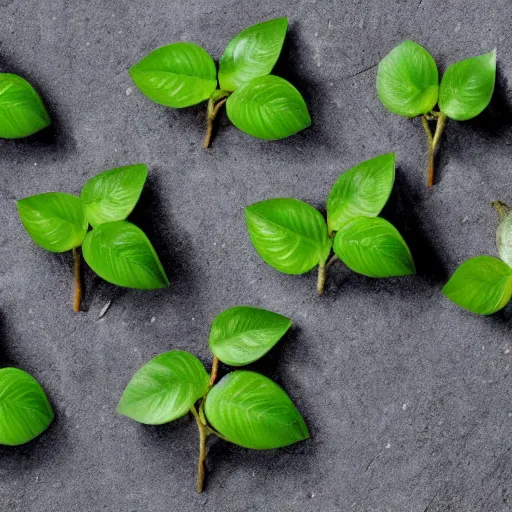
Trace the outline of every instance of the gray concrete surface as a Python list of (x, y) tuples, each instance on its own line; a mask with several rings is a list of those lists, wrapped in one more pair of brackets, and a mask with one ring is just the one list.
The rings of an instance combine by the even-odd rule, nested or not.
[[(46, 434), (26, 447), (0, 450), (0, 510), (29, 512), (308, 511), (379, 512), (504, 512), (512, 510), (512, 371), (511, 308), (486, 319), (463, 312), (440, 294), (442, 284), (461, 261), (476, 254), (494, 254), (495, 215), (489, 204), (494, 198), (512, 202), (511, 94), (507, 77), (512, 77), (512, 7), (509, 0), (395, 0), (377, 1), (303, 0), (134, 2), (57, 0), (0, 0), (0, 70), (22, 73), (42, 94), (56, 123), (49, 131), (21, 142), (0, 142), (0, 360), (31, 372), (44, 385), (56, 410), (56, 421)], [(296, 329), (256, 368), (279, 381), (291, 395), (312, 428), (312, 440), (274, 452), (252, 452), (218, 441), (210, 445), (207, 491), (198, 497), (194, 490), (197, 447), (196, 425), (186, 419), (161, 427), (146, 428), (114, 413), (117, 400), (133, 372), (153, 355), (174, 348), (188, 349), (210, 364), (206, 342), (211, 320), (220, 310), (236, 304), (258, 305), (292, 316)], [(341, 171), (362, 160), (394, 149), (399, 156), (396, 189), (384, 214), (399, 227), (412, 248), (420, 272), (417, 277), (376, 281), (356, 276), (340, 266), (333, 267), (325, 297), (315, 297), (315, 275), (283, 276), (265, 265), (252, 249), (245, 231), (243, 206), (269, 197), (294, 196), (322, 207), (330, 187)], [(230, 37), (250, 24), (286, 14), (291, 26), (279, 68), (307, 97), (314, 127), (286, 141), (267, 143), (250, 138), (229, 125), (224, 116), (211, 151), (202, 150), (204, 107), (175, 111), (153, 104), (134, 88), (126, 68), (157, 46), (176, 41), (196, 41), (218, 58)], [(172, 282), (168, 290), (150, 293), (116, 289), (87, 273), (86, 313), (71, 313), (71, 255), (52, 255), (36, 247), (23, 230), (16, 213), (15, 198), (52, 190), (77, 193), (86, 179), (105, 169), (141, 161), (149, 164), (150, 179), (133, 219), (150, 234)], [(378, 103), (374, 87), (377, 62), (390, 48), (407, 37), (426, 45), (443, 68), (450, 62), (498, 48), (499, 81), (491, 109), (471, 123), (449, 123), (439, 158), (438, 184), (428, 192), (424, 184), (424, 136), (420, 124), (390, 114)], [(110, 299), (113, 305), (102, 320), (97, 315)]]

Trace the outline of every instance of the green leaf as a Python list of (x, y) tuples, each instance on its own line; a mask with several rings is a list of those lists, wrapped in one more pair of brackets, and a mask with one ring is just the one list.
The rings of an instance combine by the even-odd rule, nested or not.
[(24, 444), (37, 437), (48, 428), (54, 418), (54, 414), (44, 390), (34, 378), (24, 371), (14, 368), (0, 369), (0, 444), (12, 446)]
[(387, 221), (381, 218), (358, 217), (348, 222), (337, 232), (334, 242), (334, 251), (343, 262), (354, 271), (369, 277), (379, 278), (410, 275), (415, 273), (415, 266), (409, 248), (396, 228)]
[(140, 368), (130, 381), (124, 391), (117, 408), (118, 413), (144, 424), (158, 425), (170, 422), (185, 415), (198, 400), (205, 395), (209, 385), (209, 376), (200, 361), (193, 355), (184, 351), (174, 350), (158, 355)]
[(439, 109), (450, 118), (460, 121), (471, 119), (481, 113), (488, 105), (493, 95), (496, 73), (496, 51), (464, 60), (450, 65), (442, 78), (439, 95)]
[(304, 100), (295, 87), (285, 80), (277, 76), (269, 75), (262, 77), (256, 78), (237, 89), (227, 100), (226, 105), (228, 117), (237, 128), (257, 138), (269, 140), (275, 140), (288, 137), (310, 126), (311, 120)]
[(45, 128), (51, 124), (51, 120), (46, 110), (40, 97), (31, 85), (25, 80), (17, 75), (6, 73), (0, 73), (0, 138), (13, 139), (22, 138), (33, 134)]
[(232, 366), (239, 366), (251, 363), (259, 359), (271, 349), (284, 335), (292, 325), (291, 319), (268, 310), (245, 306), (239, 306), (223, 311), (213, 321), (210, 332), (209, 345), (212, 352), (220, 361)]
[(255, 78), (268, 75), (276, 63), (282, 48), (287, 29), (287, 20), (284, 16), (248, 27), (230, 41), (219, 61), (219, 81), (221, 89), (232, 92), (242, 85)]
[(407, 40), (394, 48), (379, 64), (377, 75), (377, 93), (380, 100), (385, 107), (393, 113), (407, 117), (414, 117), (429, 112), (436, 104), (438, 99), (439, 87), (438, 69), (433, 58), (427, 50), (413, 41)]
[(235, 371), (225, 376), (207, 395), (205, 403), (205, 413), (210, 424), (229, 441), (243, 447), (254, 449), (270, 449), (283, 447), (308, 438), (309, 432), (303, 419), (283, 389), (269, 379), (257, 373), (245, 371)]
[(503, 203), (497, 202), (493, 204), (500, 203), (505, 213), (501, 216), (500, 222), (497, 229), (496, 240), (498, 252), (501, 259), (510, 266), (512, 266), (512, 214), (510, 208)]
[(140, 289), (154, 289), (163, 288), (169, 285), (165, 272), (153, 247), (144, 233), (136, 226), (126, 221), (117, 221), (100, 225), (88, 233), (83, 244), (83, 255), (85, 260), (94, 272), (107, 281), (119, 286)]
[(64, 252), (80, 246), (86, 236), (88, 225), (84, 207), (78, 197), (68, 194), (56, 192), (54, 193), (46, 193), (29, 197), (18, 201), (17, 206), (20, 217), (24, 227), (35, 243), (48, 251), (57, 252)]
[(129, 70), (131, 78), (143, 94), (159, 104), (175, 108), (187, 107), (201, 102), (209, 98), (214, 92), (217, 86), (216, 69), (213, 59), (203, 48), (191, 43), (174, 43), (154, 50)]
[(388, 200), (393, 186), (395, 174), (395, 153), (384, 154), (363, 162), (342, 174), (335, 183), (330, 192), (327, 203), (328, 225), (330, 231), (338, 231), (348, 220), (359, 216), (374, 217), (378, 215)]
[(504, 307), (512, 297), (512, 268), (497, 258), (489, 256), (477, 256), (466, 261), (460, 265), (442, 290), (445, 296), (461, 307), (474, 313), (486, 315), (494, 313)]
[(301, 274), (310, 270), (327, 259), (331, 246), (331, 242), (328, 236), (326, 223), (321, 214), (313, 207), (305, 203), (292, 198), (283, 198), (264, 201), (251, 205), (245, 209), (245, 213), (249, 236), (253, 245), (260, 256), (266, 263), (281, 272), (288, 274)]
[(106, 171), (90, 179), (82, 189), (81, 198), (86, 207), (87, 217), (91, 225), (96, 226), (103, 223), (121, 220), (125, 220), (132, 211), (138, 201), (148, 174), (147, 167), (144, 163), (117, 168)]

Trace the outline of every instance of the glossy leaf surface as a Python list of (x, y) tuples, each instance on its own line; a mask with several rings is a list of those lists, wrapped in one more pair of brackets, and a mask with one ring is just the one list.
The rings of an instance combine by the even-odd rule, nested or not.
[(278, 58), (282, 48), (287, 28), (287, 18), (281, 17), (248, 27), (232, 39), (227, 46), (219, 62), (219, 81), (221, 89), (232, 92), (242, 85), (257, 77), (269, 75)]
[(88, 233), (83, 244), (83, 254), (84, 258), (93, 271), (105, 280), (113, 284), (120, 286), (139, 289), (156, 289), (166, 287), (169, 283), (159, 259), (152, 245), (144, 233), (136, 226), (126, 221), (117, 221), (100, 225)]
[(22, 223), (27, 232), (36, 244), (49, 251), (56, 252), (65, 252), (81, 245), (86, 235), (88, 226), (84, 206), (78, 197), (68, 194), (56, 192), (51, 192), (29, 197), (18, 201), (17, 206)]
[(285, 138), (294, 134), (310, 126), (311, 122), (307, 107), (301, 95), (294, 86), (282, 78), (271, 75), (253, 79), (239, 88), (229, 96), (226, 105), (228, 117), (237, 128), (253, 136), (261, 139), (274, 140)]
[(374, 217), (379, 214), (389, 198), (394, 183), (395, 169), (395, 153), (384, 154), (363, 162), (342, 174), (335, 183), (330, 192), (327, 203), (328, 225), (330, 231), (338, 231), (348, 220), (359, 216)]
[(305, 273), (326, 260), (329, 254), (331, 243), (327, 233), (327, 227), (323, 217), (316, 209), (305, 203), (292, 198), (272, 199), (254, 204), (246, 208), (245, 213), (249, 236), (253, 245), (260, 256), (266, 263), (283, 273), (290, 274), (300, 274)]
[(281, 339), (291, 326), (291, 320), (279, 314), (259, 308), (244, 306), (238, 306), (224, 311), (215, 318), (212, 324), (210, 332), (209, 345), (213, 354), (226, 364), (233, 366), (239, 366), (251, 363), (259, 359), (265, 354)]
[(204, 49), (192, 43), (184, 43), (180, 42), (158, 48), (145, 57), (129, 70), (132, 79), (142, 93), (157, 103), (174, 108), (187, 107), (201, 102), (209, 98), (215, 91), (217, 84), (216, 69), (214, 61)]
[(109, 170), (101, 173), (87, 181), (81, 192), (81, 198), (86, 208), (87, 217), (91, 225), (96, 226), (103, 223), (121, 220), (125, 220), (132, 211), (138, 201), (148, 174), (146, 164), (137, 164)]
[(377, 75), (377, 93), (380, 100), (387, 109), (396, 114), (408, 117), (413, 117), (429, 112), (437, 104), (439, 89), (439, 82), (438, 71), (435, 61), (428, 51), (420, 45), (412, 41), (407, 40), (397, 46), (379, 63)]
[(477, 256), (462, 263), (457, 269), (443, 289), (444, 295), (461, 307), (474, 313), (488, 315), (500, 310), (508, 303), (512, 296), (512, 268), (497, 258), (489, 256)]
[(0, 444), (12, 446), (24, 444), (38, 436), (48, 428), (54, 418), (54, 414), (45, 392), (37, 381), (27, 373), (15, 368), (0, 369)]
[(381, 218), (358, 217), (345, 224), (341, 230), (337, 232), (334, 242), (334, 251), (345, 264), (354, 271), (369, 277), (379, 278), (410, 275), (415, 273), (415, 269), (411, 254), (407, 245), (398, 231), (387, 221)]
[(157, 356), (140, 368), (130, 381), (124, 391), (117, 408), (118, 413), (144, 424), (158, 425), (172, 421), (185, 415), (197, 401), (205, 394), (209, 384), (209, 376), (200, 361), (190, 353), (178, 350), (174, 350)]
[(205, 403), (205, 412), (208, 420), (214, 428), (228, 440), (243, 447), (255, 449), (269, 449), (283, 447), (305, 439), (309, 437), (309, 432), (303, 419), (283, 389), (269, 379), (257, 373), (245, 371), (236, 371), (225, 376), (208, 394)]
[(51, 124), (50, 118), (46, 110), (40, 97), (31, 85), (24, 79), (16, 75), (8, 73), (0, 73), (0, 138), (13, 139), (22, 138), (33, 134), (45, 128)]
[(471, 119), (481, 113), (488, 105), (493, 95), (496, 73), (496, 51), (464, 60), (450, 65), (442, 78), (439, 96), (439, 106), (441, 111), (451, 118), (459, 121)]

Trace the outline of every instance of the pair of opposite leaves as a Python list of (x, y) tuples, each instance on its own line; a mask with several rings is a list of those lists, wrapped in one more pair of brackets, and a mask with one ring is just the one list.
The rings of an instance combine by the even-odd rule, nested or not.
[[(125, 220), (132, 211), (138, 201), (147, 176), (147, 167), (141, 163), (106, 171), (90, 179), (83, 188), (80, 197), (65, 193), (55, 192), (36, 195), (18, 201), (18, 210), (24, 227), (35, 243), (45, 249), (54, 252), (63, 252), (82, 247), (84, 258), (93, 271), (107, 281), (119, 286), (141, 289), (155, 289), (164, 287), (169, 285), (165, 272), (155, 251), (147, 237), (140, 228)], [(93, 229), (89, 231), (89, 224)]]
[[(377, 94), (383, 105), (393, 113), (410, 118), (422, 115), (422, 123), (426, 133), (429, 152), (428, 185), (433, 185), (434, 179), (433, 159), (440, 142), (447, 118), (459, 121), (469, 120), (477, 116), (489, 105), (494, 90), (496, 74), (496, 51), (463, 60), (450, 65), (444, 74), (440, 84), (438, 69), (434, 59), (427, 50), (415, 42), (408, 40), (395, 47), (379, 64), (377, 75)], [(435, 133), (430, 132), (429, 121), (435, 121), (436, 125)], [(433, 110), (438, 103), (439, 111)]]

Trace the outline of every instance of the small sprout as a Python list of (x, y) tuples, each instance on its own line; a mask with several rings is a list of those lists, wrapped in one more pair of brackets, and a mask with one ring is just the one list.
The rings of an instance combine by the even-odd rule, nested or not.
[(82, 295), (81, 268), (81, 249), (85, 260), (93, 271), (106, 281), (119, 286), (140, 289), (155, 289), (165, 287), (169, 285), (165, 272), (153, 247), (144, 233), (136, 226), (125, 220), (132, 211), (138, 201), (147, 176), (147, 167), (141, 163), (106, 171), (90, 179), (83, 188), (80, 197), (64, 193), (54, 192), (32, 196), (18, 201), (18, 211), (25, 229), (36, 244), (49, 251), (58, 253), (72, 251), (74, 262), (75, 295), (73, 310), (79, 312)]
[(226, 375), (216, 384), (219, 361), (234, 367), (247, 365), (261, 358), (281, 339), (291, 326), (291, 320), (274, 312), (247, 306), (239, 306), (227, 310), (219, 314), (212, 323), (209, 340), (209, 345), (213, 355), (212, 371), (209, 375), (200, 361), (193, 355), (185, 351), (175, 350), (158, 355), (140, 368), (130, 381), (123, 393), (117, 409), (119, 413), (143, 424), (159, 425), (171, 422), (191, 412), (196, 421), (199, 432), (199, 454), (197, 484), (197, 491), (202, 493), (206, 470), (206, 441), (208, 436), (215, 435), (225, 441), (250, 449), (265, 450), (283, 447), (309, 438), (310, 434), (302, 417), (283, 389), (266, 377), (252, 371), (238, 370)]
[(287, 19), (283, 17), (271, 20), (248, 27), (230, 41), (219, 61), (218, 73), (213, 59), (204, 49), (192, 43), (175, 43), (156, 49), (128, 70), (132, 79), (141, 92), (156, 103), (173, 108), (183, 108), (207, 101), (206, 131), (203, 143), (203, 148), (209, 148), (212, 138), (214, 121), (220, 109), (226, 104), (227, 116), (237, 128), (257, 138), (271, 140), (286, 138), (310, 126), (311, 122), (306, 103), (296, 88), (284, 79), (270, 74), (280, 55), (287, 29)]
[(500, 219), (496, 237), (498, 253), (501, 259), (491, 256), (476, 256), (462, 263), (457, 269), (443, 289), (444, 295), (461, 307), (478, 314), (487, 315), (492, 314), (505, 307), (512, 297), (512, 217), (510, 208), (504, 203), (496, 200), (493, 205), (497, 211)]
[(331, 189), (327, 202), (327, 224), (320, 212), (308, 204), (292, 198), (271, 199), (248, 206), (245, 211), (249, 237), (256, 251), (265, 262), (280, 272), (288, 274), (303, 274), (318, 266), (317, 292), (320, 296), (324, 291), (327, 269), (339, 259), (355, 272), (375, 278), (411, 275), (415, 273), (415, 267), (409, 248), (395, 227), (378, 216), (388, 199), (393, 186), (395, 173), (395, 154), (388, 153), (363, 162), (341, 175)]
[[(377, 75), (377, 95), (384, 106), (393, 113), (410, 118), (421, 116), (421, 121), (427, 137), (428, 151), (427, 186), (431, 187), (434, 183), (434, 159), (448, 118), (459, 121), (469, 120), (481, 113), (489, 104), (494, 90), (496, 71), (496, 51), (463, 60), (450, 65), (442, 78), (440, 85), (437, 66), (433, 58), (427, 50), (415, 42), (408, 40), (395, 47), (379, 64)], [(435, 125), (434, 134), (429, 127), (432, 121)], [(434, 110), (437, 103), (440, 110)]]
[(14, 74), (6, 73), (0, 73), (0, 138), (9, 139), (17, 139), (29, 136), (45, 128), (51, 124), (51, 120), (40, 97), (31, 85), (24, 79)]
[(45, 392), (37, 381), (30, 374), (15, 368), (0, 369), (0, 445), (16, 446), (27, 443), (42, 434), (49, 426), (53, 420), (54, 414)]

